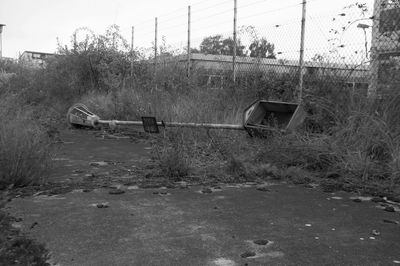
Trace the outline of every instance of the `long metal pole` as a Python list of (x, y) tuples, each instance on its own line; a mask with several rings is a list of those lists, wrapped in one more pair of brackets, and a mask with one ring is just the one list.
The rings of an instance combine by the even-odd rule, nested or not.
[(233, 29), (233, 62), (232, 60), (233, 66), (233, 82), (237, 81), (236, 80), (236, 47), (237, 39), (236, 35), (237, 21), (237, 0), (234, 0), (234, 12)]
[(189, 4), (188, 9), (188, 32), (187, 49), (187, 72), (188, 82), (190, 86), (190, 82), (191, 76), (190, 78), (191, 72), (191, 36), (191, 7)]
[[(222, 124), (200, 123), (190, 123), (170, 122), (157, 122), (158, 127), (159, 126), (174, 127), (180, 127), (201, 128), (223, 129), (240, 130), (244, 130), (246, 129), (242, 126), (244, 125), (232, 124)], [(108, 125), (112, 124), (117, 125), (123, 125), (140, 126), (144, 125), (142, 121), (129, 121), (109, 120), (99, 120), (94, 123), (97, 125)]]
[(130, 74), (131, 78), (133, 76), (133, 72), (134, 58), (134, 26), (132, 26), (131, 41), (131, 59)]
[(0, 24), (0, 60), (2, 57), (2, 36), (3, 28), (5, 25), (6, 24)]
[(305, 35), (306, 15), (306, 0), (303, 0), (302, 5), (302, 11), (301, 30), (301, 34), (300, 49), (299, 68), (299, 91), (298, 100), (301, 104), (302, 101), (303, 95), (303, 86), (304, 66), (304, 45)]
[(2, 26), (0, 26), (0, 60), (2, 57)]
[(158, 20), (156, 16), (155, 21), (155, 34), (154, 51), (154, 81), (156, 81), (157, 67), (157, 49), (158, 43), (157, 45), (158, 36), (157, 38), (158, 34)]

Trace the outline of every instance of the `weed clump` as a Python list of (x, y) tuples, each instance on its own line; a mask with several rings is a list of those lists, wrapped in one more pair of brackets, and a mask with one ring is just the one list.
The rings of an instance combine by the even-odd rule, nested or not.
[(180, 181), (184, 178), (189, 175), (189, 164), (188, 160), (179, 150), (175, 148), (165, 150), (160, 156), (159, 164), (161, 173), (165, 176), (173, 181)]
[(32, 118), (32, 112), (27, 108), (18, 107), (17, 102), (11, 97), (4, 97), (0, 104), (2, 108), (0, 111), (0, 142), (0, 189), (4, 188), (11, 185), (16, 186), (25, 186), (30, 184), (39, 182), (48, 171), (50, 164), (50, 145), (48, 140), (48, 136), (45, 129)]
[(183, 134), (172, 134), (168, 139), (165, 137), (153, 146), (156, 148), (154, 149), (156, 157), (158, 160), (159, 170), (161, 175), (167, 178), (172, 181), (181, 181), (189, 175), (190, 169), (190, 162), (189, 157), (187, 152), (189, 148), (184, 144)]

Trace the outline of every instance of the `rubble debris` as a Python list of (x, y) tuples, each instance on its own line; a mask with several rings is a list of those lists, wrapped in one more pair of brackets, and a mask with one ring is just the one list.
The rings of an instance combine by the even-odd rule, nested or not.
[(371, 201), (376, 203), (385, 202), (385, 199), (384, 199), (380, 197), (375, 197), (371, 199)]
[(395, 210), (393, 206), (386, 206), (384, 209), (385, 211), (390, 212), (395, 212)]
[(257, 245), (267, 245), (269, 242), (269, 240), (261, 239), (257, 240), (254, 240), (253, 243)]
[(400, 222), (395, 220), (384, 219), (383, 222), (385, 223), (387, 223), (398, 224), (396, 225), (400, 224)]
[(202, 193), (207, 194), (214, 192), (209, 188), (205, 188), (201, 190)]
[(104, 166), (108, 165), (108, 163), (103, 161), (100, 161), (96, 162), (90, 162), (89, 165), (92, 166), (98, 167), (100, 166)]
[(121, 189), (117, 189), (119, 188), (111, 190), (108, 192), (108, 193), (112, 195), (117, 195), (125, 193), (125, 191)]
[(372, 229), (372, 235), (377, 236), (381, 235), (380, 234), (380, 232), (374, 229), (373, 231)]
[(256, 190), (264, 192), (270, 192), (270, 189), (266, 186), (260, 186), (256, 188)]
[(256, 256), (256, 253), (252, 251), (247, 251), (243, 253), (240, 255), (243, 259), (244, 258), (252, 257)]

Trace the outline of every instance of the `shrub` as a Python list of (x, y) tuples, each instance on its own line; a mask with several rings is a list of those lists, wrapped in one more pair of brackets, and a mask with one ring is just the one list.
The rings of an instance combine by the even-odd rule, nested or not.
[(246, 176), (247, 172), (246, 166), (245, 165), (242, 160), (241, 160), (235, 156), (231, 155), (229, 159), (228, 160), (227, 168), (226, 169), (227, 173), (237, 178), (244, 177)]
[(159, 165), (160, 169), (160, 174), (164, 176), (173, 181), (181, 181), (185, 177), (189, 175), (190, 166), (190, 162), (189, 157), (187, 153), (187, 148), (184, 143), (183, 138), (183, 134), (176, 134), (170, 135), (169, 139), (165, 138), (155, 146), (155, 150)]
[(24, 186), (29, 184), (36, 183), (45, 175), (49, 167), (49, 161), (50, 147), (45, 129), (32, 119), (32, 110), (22, 108), (18, 106), (18, 102), (11, 96), (3, 97), (0, 103), (0, 120), (2, 121), (0, 125), (0, 188), (10, 185), (20, 186)]
[(188, 176), (189, 172), (189, 163), (187, 158), (177, 148), (168, 149), (163, 151), (163, 152), (160, 156), (159, 164), (162, 175), (174, 181), (179, 181)]

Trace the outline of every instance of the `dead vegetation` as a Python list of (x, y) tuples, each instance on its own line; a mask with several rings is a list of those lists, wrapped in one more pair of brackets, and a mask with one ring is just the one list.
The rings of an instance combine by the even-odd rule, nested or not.
[[(22, 107), (13, 113), (7, 111), (12, 103), (7, 99), (2, 102), (1, 118), (4, 122), (1, 126), (1, 180), (5, 184), (25, 185), (40, 179), (47, 172), (49, 148), (47, 137), (52, 130), (50, 120), (56, 116), (60, 122), (70, 104), (81, 101), (102, 118), (110, 119), (135, 120), (145, 115), (166, 121), (222, 123), (237, 124), (242, 122), (242, 110), (255, 99), (261, 98), (290, 101), (295, 101), (296, 73), (252, 73), (240, 75), (235, 85), (225, 80), (223, 89), (210, 89), (201, 82), (208, 70), (201, 70), (193, 74), (190, 85), (180, 66), (172, 64), (158, 71), (157, 79), (154, 79), (152, 64), (146, 64), (144, 56), (137, 52), (132, 77), (127, 74), (130, 67), (126, 47), (116, 47), (104, 44), (100, 47), (90, 46), (90, 53), (82, 48), (80, 43), (72, 43), (71, 48), (61, 46), (59, 52), (62, 56), (52, 58), (44, 69), (33, 70), (16, 65), (8, 68), (15, 74), (1, 88), (2, 95), (12, 95), (19, 100), (17, 105)], [(305, 89), (303, 103), (309, 114), (303, 126), (296, 133), (284, 134), (273, 133), (265, 139), (252, 139), (242, 132), (191, 130), (168, 130), (154, 143), (154, 155), (158, 162), (159, 171), (169, 179), (178, 180), (189, 178), (200, 180), (208, 179), (235, 182), (263, 178), (286, 179), (299, 183), (313, 182), (317, 179), (324, 179), (356, 187), (374, 186), (378, 184), (388, 190), (393, 190), (399, 185), (400, 149), (398, 112), (396, 107), (399, 101), (398, 94), (382, 100), (370, 100), (361, 92), (349, 91), (340, 77), (318, 77), (305, 75)], [(118, 27), (111, 27), (111, 31), (118, 33)], [(47, 122), (37, 117), (46, 117)]]

